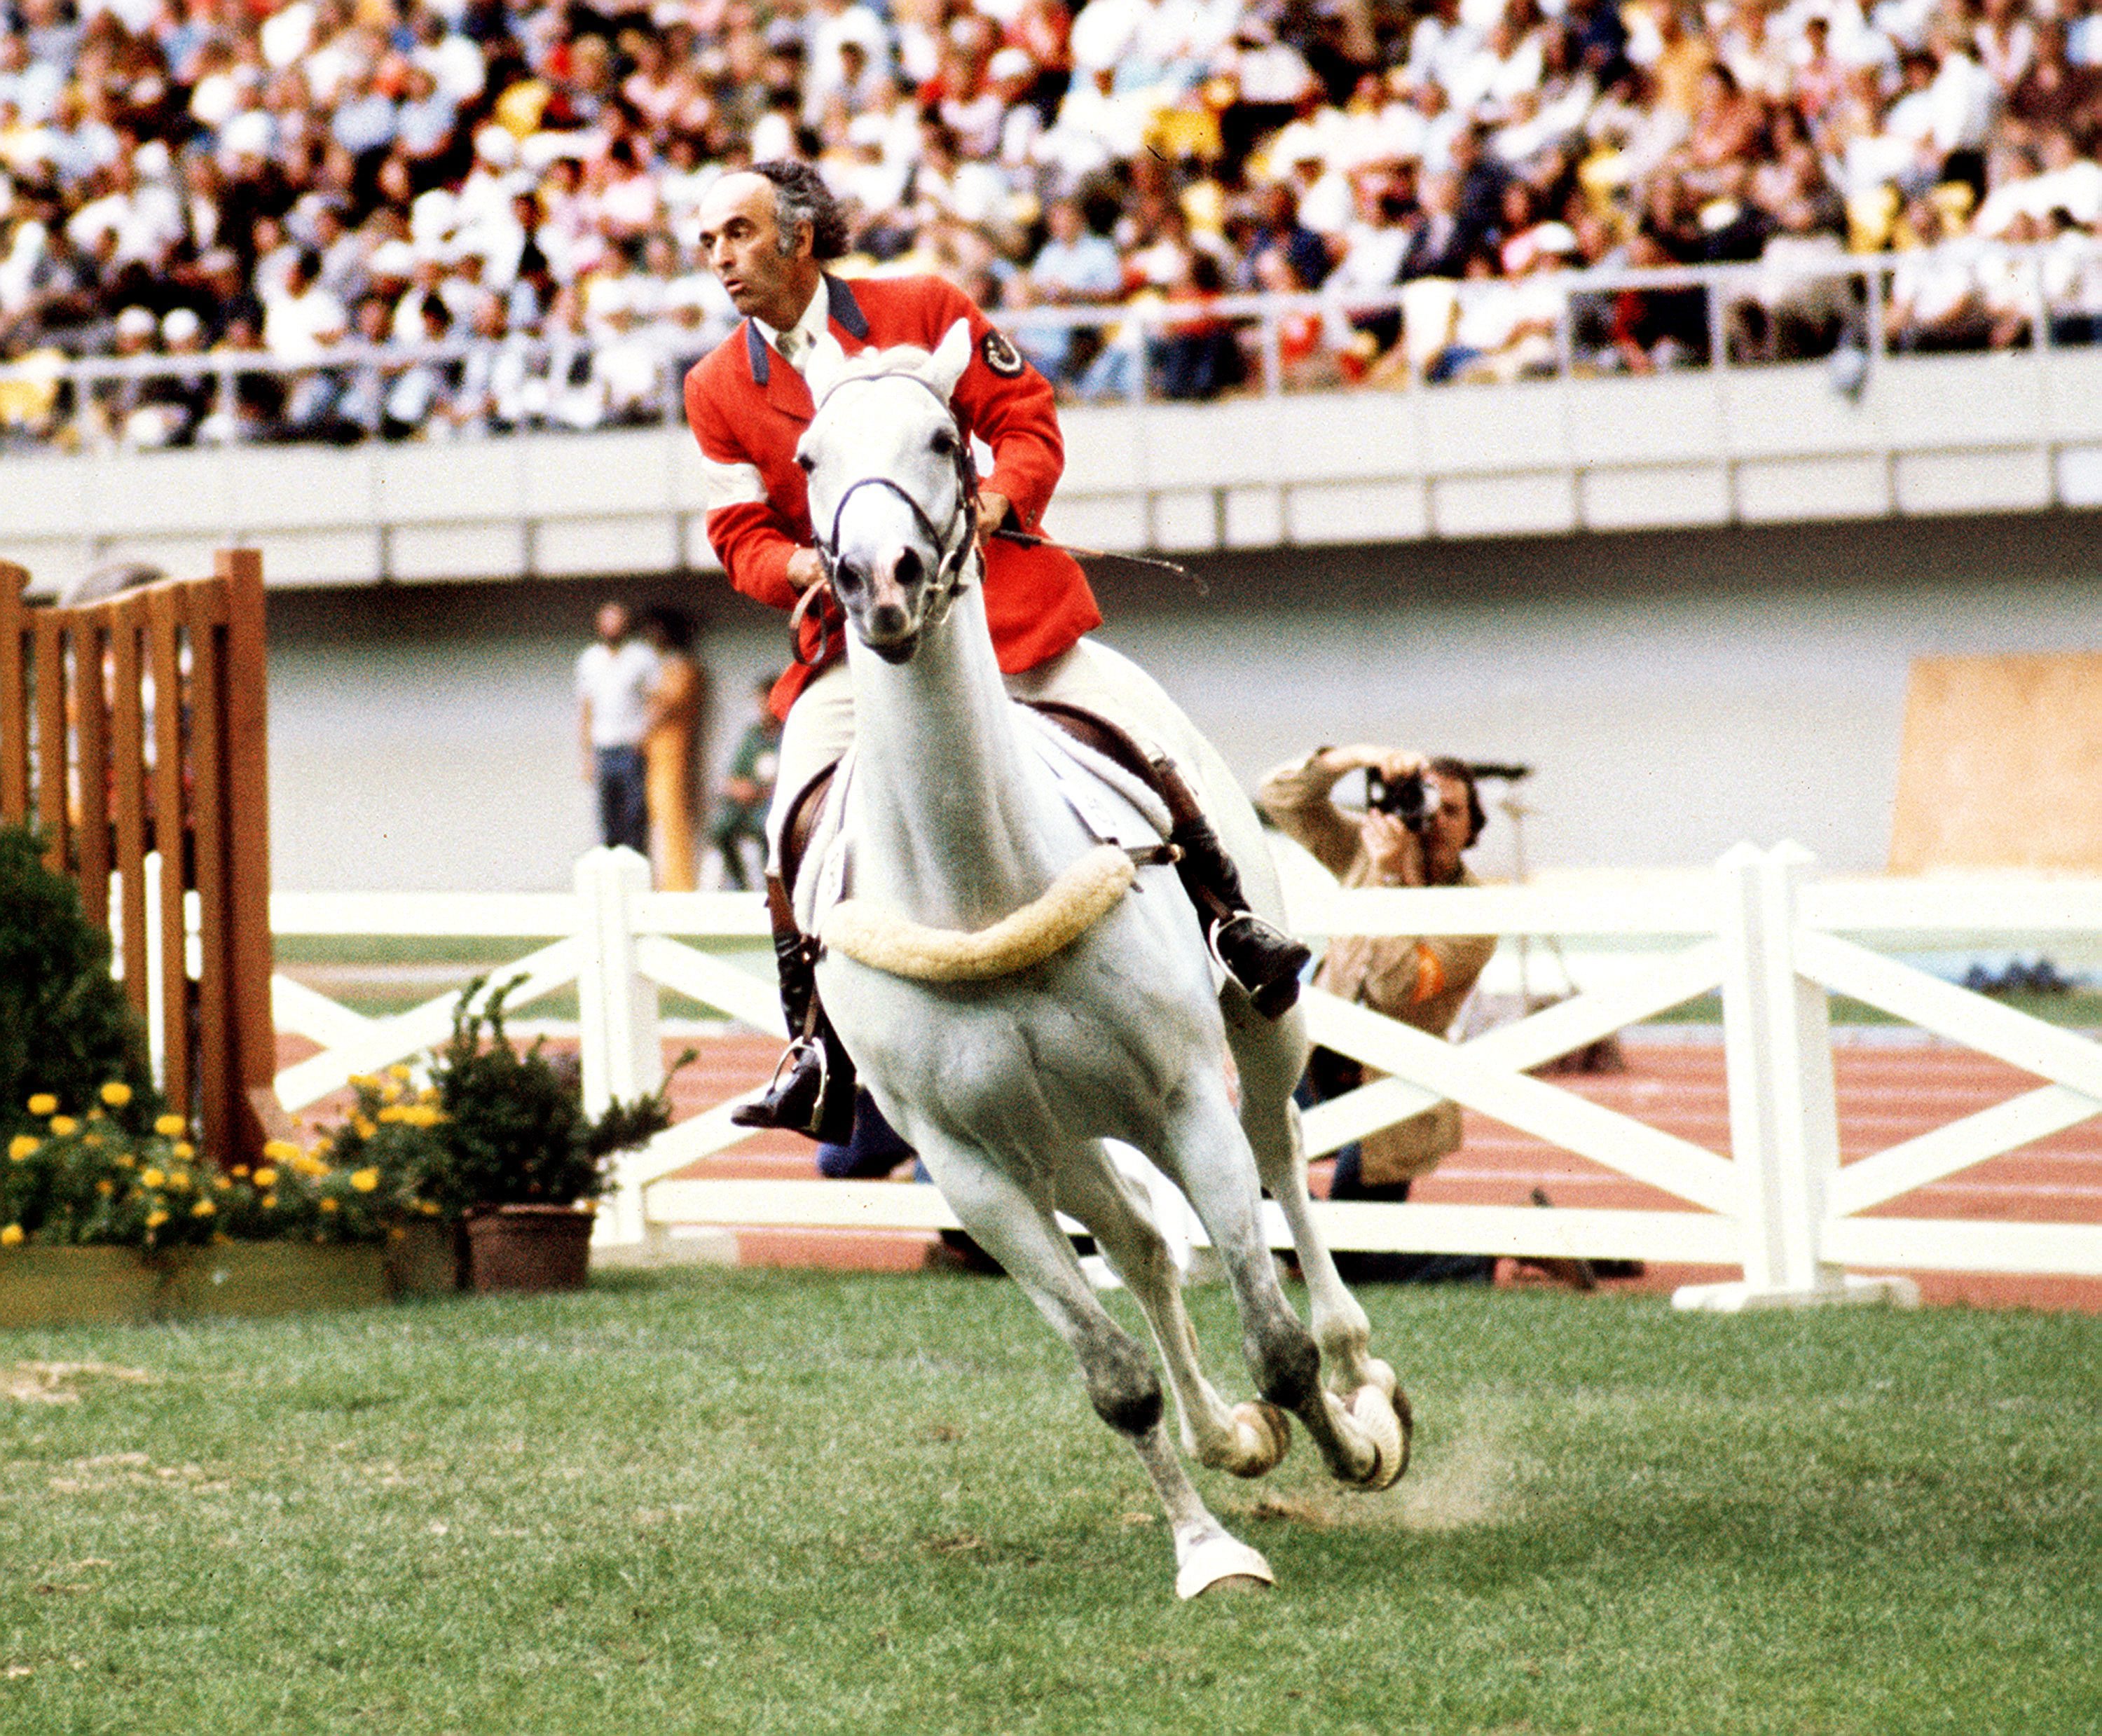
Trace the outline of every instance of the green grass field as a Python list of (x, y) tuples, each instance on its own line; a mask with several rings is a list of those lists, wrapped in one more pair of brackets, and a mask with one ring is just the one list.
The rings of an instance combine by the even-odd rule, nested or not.
[[(1953, 1310), (1714, 1318), (1674, 1316), (1657, 1301), (1542, 1292), (1368, 1291), (1379, 1344), (1404, 1371), (1421, 1418), (1416, 1468), (1388, 1496), (1343, 1495), (1323, 1481), (1304, 1441), (1265, 1484), (1202, 1475), (1208, 1498), (1272, 1559), (1279, 1589), (1177, 1605), (1165, 1532), (1132, 1455), (1088, 1411), (1068, 1358), (1010, 1285), (984, 1280), (721, 1272), (606, 1278), (574, 1299), (465, 1300), (286, 1322), (0, 1335), (0, 1731), (30, 1733), (482, 1732), (552, 1736), (671, 1732), (1856, 1733), (2091, 1733), (2102, 1723), (2102, 1319)], [(1222, 1386), (1244, 1393), (1226, 1298), (1207, 1288), (1195, 1308)]]

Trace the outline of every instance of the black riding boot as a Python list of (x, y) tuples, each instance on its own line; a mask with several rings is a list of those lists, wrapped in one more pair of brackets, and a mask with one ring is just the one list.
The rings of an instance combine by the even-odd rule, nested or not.
[(1177, 873), (1203, 923), (1208, 946), (1217, 962), (1249, 996), (1255, 1010), (1264, 1018), (1277, 1019), (1294, 1005), (1300, 992), (1300, 974), (1312, 956), (1307, 947), (1251, 912), (1235, 865), (1185, 782), (1170, 762), (1163, 757), (1151, 762), (1156, 787), (1169, 807), (1171, 822), (1169, 842), (1181, 849)]
[(733, 1124), (752, 1128), (783, 1128), (828, 1144), (844, 1144), (852, 1137), (854, 1114), (854, 1064), (822, 1010), (814, 976), (814, 948), (796, 928), (786, 891), (778, 878), (769, 876), (768, 893), (782, 1003), (792, 1038), (764, 1097), (732, 1111)]

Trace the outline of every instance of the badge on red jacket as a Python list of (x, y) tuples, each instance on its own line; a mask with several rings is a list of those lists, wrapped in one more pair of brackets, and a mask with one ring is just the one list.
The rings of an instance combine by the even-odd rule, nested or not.
[(998, 330), (988, 330), (982, 340), (980, 350), (985, 364), (995, 374), (1011, 379), (1020, 375), (1024, 367), (1022, 358), (1010, 342)]

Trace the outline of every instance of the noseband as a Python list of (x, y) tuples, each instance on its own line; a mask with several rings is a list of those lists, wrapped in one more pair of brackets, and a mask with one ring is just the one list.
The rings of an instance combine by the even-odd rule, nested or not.
[[(829, 534), (817, 536), (814, 545), (827, 577), (824, 591), (843, 617), (845, 613), (838, 584), (840, 528), (845, 506), (860, 489), (874, 487), (889, 490), (905, 503), (917, 528), (938, 556), (932, 579), (938, 593), (927, 616), (927, 625), (939, 626), (968, 582), (968, 561), (974, 547), (974, 507), (979, 481), (969, 441), (947, 400), (920, 375), (902, 370), (857, 376), (836, 382), (813, 409), (813, 423), (836, 392), (845, 386), (891, 379), (909, 380), (929, 392), (939, 405), (952, 432), (951, 466), (956, 482), (956, 504), (946, 528), (938, 528), (920, 501), (894, 479), (883, 476), (864, 476), (848, 486), (836, 505)], [(834, 622), (821, 618), (819, 644), (807, 660), (800, 652), (800, 621), (820, 592), (814, 586), (799, 601), (791, 623), (796, 661), (813, 667), (830, 656)]]

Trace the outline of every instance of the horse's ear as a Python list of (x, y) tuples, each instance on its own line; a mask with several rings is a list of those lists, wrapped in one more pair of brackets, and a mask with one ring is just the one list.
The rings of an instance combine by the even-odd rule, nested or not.
[(821, 401), (839, 378), (846, 364), (845, 352), (837, 339), (828, 331), (821, 334), (812, 344), (804, 371), (805, 382), (814, 401)]
[(950, 397), (969, 365), (973, 353), (973, 341), (969, 325), (960, 317), (948, 329), (922, 370), (923, 375), (945, 400)]

